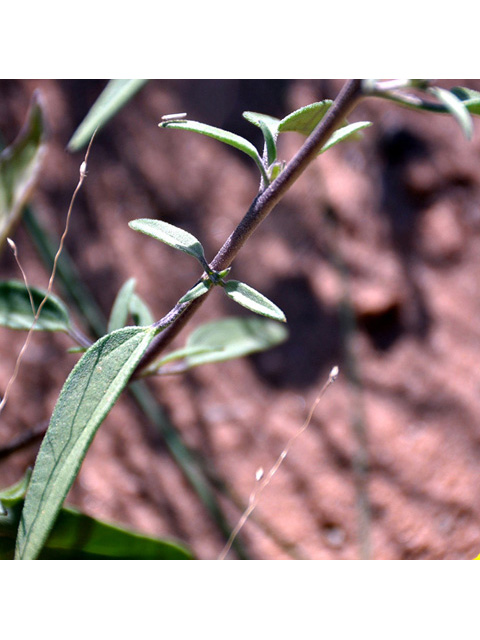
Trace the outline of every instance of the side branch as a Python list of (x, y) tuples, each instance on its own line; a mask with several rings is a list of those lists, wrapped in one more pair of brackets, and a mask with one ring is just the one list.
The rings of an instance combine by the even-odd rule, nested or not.
[[(346, 82), (330, 109), (285, 168), (270, 186), (258, 195), (243, 218), (216, 255), (210, 265), (213, 270), (220, 271), (229, 267), (246, 241), (315, 158), (330, 136), (354, 107), (362, 95), (361, 80), (354, 79)], [(195, 313), (207, 297), (208, 293), (188, 303), (178, 304), (165, 317), (155, 324), (159, 327), (169, 324), (154, 340), (137, 368), (137, 373), (151, 363), (172, 341)], [(166, 322), (167, 318), (175, 318), (172, 322)]]

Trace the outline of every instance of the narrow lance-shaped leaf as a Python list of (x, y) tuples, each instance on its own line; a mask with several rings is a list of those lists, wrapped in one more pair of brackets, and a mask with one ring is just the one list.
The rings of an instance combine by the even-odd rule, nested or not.
[(143, 79), (112, 79), (108, 83), (84, 119), (75, 132), (68, 144), (68, 150), (73, 152), (79, 150), (87, 144), (94, 133), (96, 129), (103, 127), (143, 86), (148, 81)]
[(212, 283), (208, 281), (201, 280), (186, 293), (179, 301), (179, 304), (189, 302), (207, 293), (212, 285)]
[(195, 121), (181, 120), (164, 121), (159, 123), (159, 127), (185, 130), (198, 133), (215, 139), (226, 144), (230, 145), (246, 154), (254, 160), (263, 175), (265, 176), (265, 169), (257, 149), (250, 141), (236, 134), (216, 127)]
[(208, 274), (208, 278), (204, 277), (185, 294), (179, 301), (180, 304), (189, 302), (207, 293), (213, 285), (221, 285), (224, 277), (230, 272), (231, 268), (229, 267), (220, 272), (212, 271), (208, 265), (204, 265)]
[(248, 155), (255, 160), (258, 158), (258, 152), (254, 145), (248, 140), (234, 133), (206, 124), (190, 120), (173, 120), (159, 123), (159, 127), (185, 130), (198, 133), (217, 140), (234, 147)]
[(107, 332), (110, 333), (115, 330), (123, 327), (126, 325), (129, 313), (131, 300), (135, 287), (137, 281), (133, 278), (129, 278), (122, 286), (119, 291), (112, 307), (108, 323)]
[(136, 294), (135, 290), (136, 282), (133, 277), (124, 283), (118, 293), (112, 308), (108, 324), (108, 333), (126, 326), (130, 315), (135, 326), (149, 326), (154, 323), (154, 319), (150, 310), (143, 300)]
[(45, 153), (45, 143), (46, 139), (44, 118), (40, 94), (37, 90), (33, 95), (28, 115), (25, 124), (14, 142), (0, 153), (0, 248), (2, 247), (7, 237), (12, 235), (12, 229), (20, 218), (23, 206), (27, 201), (38, 177)]
[(373, 122), (366, 121), (362, 121), (347, 125), (336, 130), (333, 133), (325, 144), (321, 149), (320, 153), (324, 152), (335, 145), (350, 138), (355, 138), (360, 131), (371, 126)]
[[(28, 291), (24, 283), (16, 280), (0, 282), (0, 325), (14, 330), (30, 330), (34, 320), (34, 316)], [(55, 295), (50, 294), (43, 307), (34, 329), (38, 331), (59, 331), (68, 332), (71, 327), (69, 314), (64, 304)], [(35, 309), (38, 309), (47, 292), (41, 289), (31, 287), (30, 291)]]
[(139, 219), (129, 222), (129, 226), (134, 230), (143, 233), (184, 252), (194, 257), (199, 260), (203, 267), (208, 267), (205, 257), (203, 247), (199, 241), (191, 234), (171, 224), (159, 220), (146, 218), (144, 219)]
[(20, 559), (33, 559), (37, 557), (51, 530), (67, 494), (76, 476), (96, 432), (129, 380), (140, 360), (157, 332), (150, 328), (127, 327), (102, 337), (86, 352), (68, 377), (55, 407), (50, 424), (38, 454), (27, 495), (18, 532), (15, 558)]
[(286, 322), (286, 318), (282, 310), (267, 298), (251, 287), (241, 282), (234, 280), (228, 280), (223, 286), (227, 295), (240, 305), (256, 313), (282, 322)]

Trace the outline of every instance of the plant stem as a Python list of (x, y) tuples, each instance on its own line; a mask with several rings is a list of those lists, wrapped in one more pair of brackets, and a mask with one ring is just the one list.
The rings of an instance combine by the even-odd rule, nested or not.
[[(226, 540), (230, 534), (230, 529), (211, 481), (207, 478), (205, 469), (201, 468), (192, 452), (184, 443), (177, 430), (145, 384), (139, 381), (129, 389), (133, 399), (141, 411), (149, 420), (152, 426), (163, 438), (170, 454), (192, 487), (203, 506), (207, 509), (220, 532)], [(65, 296), (70, 295), (78, 314), (96, 337), (105, 335), (107, 322), (96, 302), (80, 277), (68, 251), (64, 249), (58, 264), (59, 283)], [(24, 221), (38, 251), (48, 268), (53, 264), (58, 240), (50, 236), (40, 224), (33, 210), (27, 207), (24, 216)], [(25, 434), (0, 447), (0, 460), (44, 435), (49, 421), (30, 430)], [(239, 544), (237, 551), (240, 557), (247, 558), (245, 550)]]
[[(353, 108), (362, 96), (361, 80), (353, 79), (346, 82), (332, 106), (296, 154), (276, 179), (255, 198), (248, 211), (209, 265), (212, 270), (219, 271), (229, 267), (246, 241), (316, 157), (330, 136)], [(137, 368), (136, 373), (152, 362), (177, 335), (195, 313), (207, 297), (208, 293), (190, 302), (178, 304), (163, 318), (156, 323), (156, 327), (166, 327), (153, 341)]]

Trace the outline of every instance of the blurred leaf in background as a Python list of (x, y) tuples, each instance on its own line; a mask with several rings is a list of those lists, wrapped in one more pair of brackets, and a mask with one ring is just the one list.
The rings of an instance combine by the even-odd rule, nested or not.
[[(26, 288), (23, 282), (15, 280), (0, 281), (0, 326), (16, 330), (31, 330), (34, 319), (33, 303), (36, 312), (47, 293), (46, 290), (33, 287)], [(33, 329), (37, 331), (59, 331), (68, 332), (71, 328), (71, 323), (68, 311), (62, 301), (53, 294), (50, 294)]]
[(45, 152), (46, 133), (41, 94), (37, 89), (32, 97), (29, 111), (25, 122), (18, 136), (14, 142), (0, 153), (0, 249), (2, 248), (7, 237), (12, 234), (14, 228), (20, 219), (23, 206), (25, 205), (38, 178)]
[(141, 79), (129, 79), (125, 80), (117, 79), (112, 79), (108, 83), (68, 143), (67, 149), (72, 152), (78, 151), (86, 145), (96, 130), (104, 126), (144, 85), (148, 81)]

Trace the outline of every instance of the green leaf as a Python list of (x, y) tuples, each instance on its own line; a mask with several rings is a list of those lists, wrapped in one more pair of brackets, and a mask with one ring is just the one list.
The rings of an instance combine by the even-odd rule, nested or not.
[(455, 94), (448, 90), (438, 87), (431, 87), (428, 91), (437, 97), (437, 98), (457, 121), (465, 136), (469, 141), (472, 137), (473, 133), (473, 123), (469, 112), (465, 104)]
[[(87, 560), (110, 559), (122, 560), (129, 559), (135, 560), (192, 559), (191, 553), (177, 542), (147, 536), (120, 526), (93, 518), (73, 508), (65, 506), (60, 511), (54, 526), (47, 539), (44, 547), (39, 555), (39, 559), (82, 559)], [(5, 507), (5, 514), (0, 514), (0, 560), (8, 560), (14, 558), (15, 540), (30, 476), (28, 473), (19, 483), (0, 492), (0, 497)]]
[(224, 285), (224, 289), (227, 295), (240, 305), (254, 312), (282, 322), (286, 322), (286, 318), (283, 312), (271, 301), (254, 289), (244, 283), (234, 280), (229, 280)]
[(272, 182), (278, 177), (285, 167), (285, 162), (278, 162), (278, 161), (274, 163), (269, 167), (269, 173), (271, 182)]
[(104, 126), (144, 85), (148, 81), (141, 79), (132, 79), (128, 80), (114, 79), (110, 80), (84, 119), (75, 132), (68, 144), (67, 149), (72, 152), (79, 150), (87, 144), (96, 130)]
[(126, 325), (130, 309), (131, 299), (135, 289), (136, 281), (133, 277), (125, 282), (119, 291), (113, 305), (108, 323), (107, 332), (110, 333), (115, 330), (123, 327)]
[(372, 123), (367, 121), (358, 122), (347, 125), (340, 128), (335, 131), (334, 132), (326, 143), (322, 148), (320, 152), (321, 153), (325, 152), (328, 149), (341, 142), (350, 138), (354, 138), (357, 136), (358, 132), (372, 125)]
[(274, 136), (269, 128), (264, 122), (260, 122), (260, 126), (262, 130), (264, 136), (266, 153), (268, 166), (272, 165), (275, 161), (277, 157), (277, 153), (276, 142)]
[[(28, 292), (23, 282), (14, 280), (0, 282), (0, 325), (14, 330), (30, 330), (33, 323), (34, 317)], [(71, 327), (69, 314), (64, 304), (54, 295), (50, 294), (43, 307), (38, 320), (34, 328), (37, 331), (59, 331), (68, 332)], [(47, 292), (37, 288), (30, 288), (35, 310), (39, 307)]]
[[(167, 374), (178, 371), (177, 369), (173, 370), (170, 369), (166, 370), (162, 370), (165, 365), (176, 361), (185, 359), (188, 357), (216, 350), (216, 347), (211, 348), (202, 346), (186, 346), (173, 352), (172, 352), (150, 366), (145, 372), (146, 375), (157, 374)], [(180, 370), (185, 371), (187, 367), (182, 366)]]
[(271, 116), (254, 112), (247, 112), (249, 111), (243, 113), (243, 117), (253, 124), (261, 128), (265, 142), (265, 148), (267, 153), (268, 165), (272, 165), (275, 161), (277, 157), (276, 141), (278, 134), (278, 127), (280, 120)]
[(222, 129), (198, 122), (189, 120), (176, 121), (168, 121), (160, 122), (159, 127), (185, 130), (202, 134), (234, 147), (251, 157), (256, 163), (263, 176), (265, 173), (265, 169), (258, 151), (252, 143), (246, 139), (238, 135)]
[(50, 424), (39, 451), (27, 494), (17, 537), (16, 559), (33, 559), (38, 556), (51, 530), (65, 498), (76, 476), (96, 432), (126, 385), (139, 362), (157, 332), (150, 328), (127, 327), (116, 331), (101, 338), (87, 350), (68, 377), (55, 407)]
[(246, 139), (234, 133), (206, 124), (190, 120), (166, 121), (159, 123), (159, 127), (185, 130), (198, 133), (215, 139), (236, 148), (245, 153), (256, 161), (259, 156), (258, 152), (254, 145)]
[[(305, 136), (309, 136), (325, 115), (334, 101), (326, 100), (321, 102), (311, 104), (296, 111), (285, 117), (278, 125), (278, 131), (283, 132), (290, 131), (300, 133)], [(372, 123), (366, 121), (349, 124), (345, 120), (343, 125), (334, 132), (322, 148), (320, 152), (321, 154), (338, 143), (355, 136), (359, 131), (372, 125)]]
[(119, 291), (113, 305), (108, 324), (108, 333), (127, 325), (128, 318), (130, 315), (135, 326), (148, 326), (154, 323), (154, 319), (152, 314), (145, 302), (135, 293), (136, 280), (133, 277), (125, 282)]
[(76, 347), (71, 347), (67, 349), (67, 353), (73, 354), (84, 353), (88, 348), (89, 347), (78, 346), (74, 346)]
[[(255, 317), (245, 318), (231, 317), (203, 324), (191, 333), (184, 348), (172, 352), (153, 365), (151, 370), (161, 374), (168, 374), (186, 370), (203, 364), (219, 362), (246, 356), (252, 353), (269, 349), (285, 341), (288, 336), (288, 331), (285, 325), (271, 320)], [(177, 360), (184, 360), (183, 366), (170, 369), (164, 366)]]
[(11, 486), (7, 488), (0, 490), (0, 498), (3, 502), (6, 508), (8, 508), (24, 498), (26, 492), (31, 478), (31, 469), (27, 469), (26, 473), (18, 482)]
[(129, 226), (134, 230), (143, 233), (184, 252), (194, 257), (199, 260), (203, 267), (208, 267), (205, 257), (203, 247), (199, 241), (191, 234), (175, 226), (160, 220), (152, 219), (139, 219), (129, 222)]
[(189, 302), (207, 293), (212, 285), (212, 282), (202, 280), (189, 290), (178, 302), (181, 303)]
[(41, 94), (36, 90), (33, 95), (26, 120), (18, 136), (14, 142), (0, 153), (0, 248), (2, 247), (7, 237), (12, 234), (12, 230), (19, 220), (23, 207), (27, 201), (36, 182), (44, 159), (46, 136)]
[(256, 317), (248, 318), (240, 318), (232, 317), (204, 324), (197, 328), (189, 337), (187, 341), (187, 348), (203, 348), (204, 352), (191, 353), (186, 357), (189, 368), (203, 364), (223, 361), (235, 358), (243, 357), (252, 353), (269, 349), (285, 341), (288, 336), (288, 331), (284, 324)]
[(138, 326), (149, 326), (154, 323), (155, 320), (149, 308), (146, 303), (142, 300), (138, 294), (134, 292), (131, 297), (130, 302), (129, 311), (132, 318), (134, 324)]
[(469, 112), (475, 115), (480, 115), (480, 92), (476, 91), (472, 89), (461, 87), (455, 87), (450, 90), (458, 99), (460, 99)]
[(262, 124), (268, 127), (274, 139), (276, 139), (278, 134), (278, 128), (280, 123), (279, 119), (269, 115), (256, 112), (246, 111), (241, 115), (248, 121), (256, 126), (262, 128)]
[(281, 120), (278, 126), (278, 132), (284, 132), (290, 131), (299, 133), (305, 136), (309, 136), (318, 124), (323, 118), (332, 104), (333, 100), (325, 100), (320, 102), (314, 103), (301, 108), (293, 112)]

